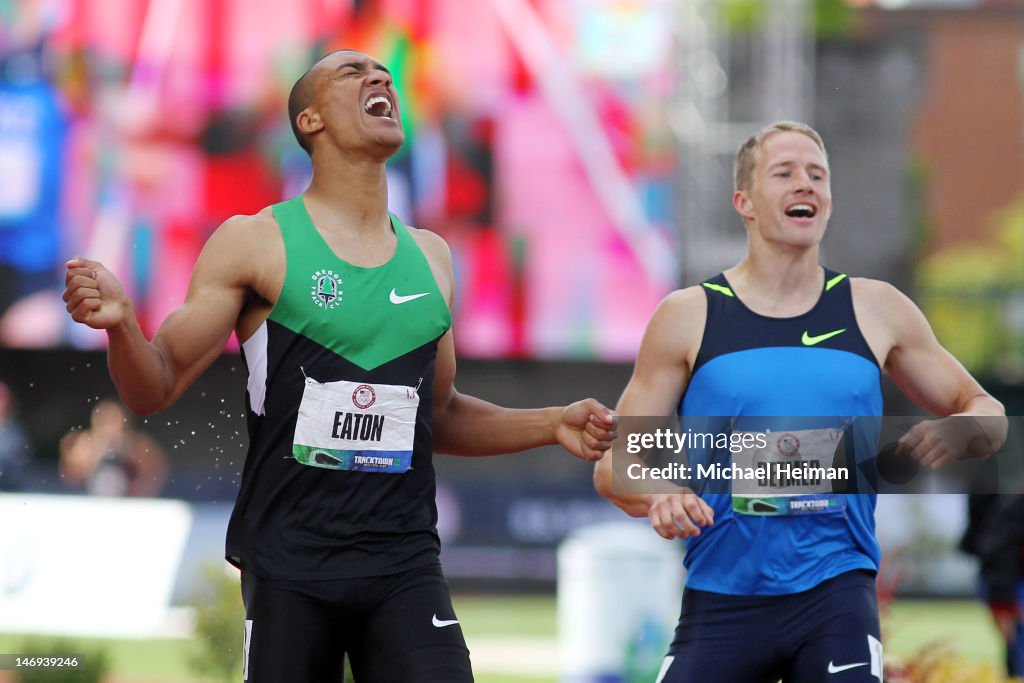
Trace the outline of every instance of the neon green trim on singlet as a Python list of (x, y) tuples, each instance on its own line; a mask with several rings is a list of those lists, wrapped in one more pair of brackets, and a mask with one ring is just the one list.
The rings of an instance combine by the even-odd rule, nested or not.
[(391, 221), (397, 240), (394, 255), (384, 264), (373, 269), (356, 266), (338, 258), (311, 222), (301, 195), (271, 207), (283, 236), (287, 264), (285, 282), (277, 303), (267, 318), (329, 349), (363, 369), (371, 370), (442, 336), (451, 326), (451, 314), (423, 252), (400, 220), (392, 214)]
[(825, 291), (829, 291), (829, 290), (848, 276), (845, 274), (839, 274), (830, 279), (826, 284)]
[(731, 297), (735, 296), (731, 289), (728, 287), (712, 283), (704, 282), (703, 286), (714, 291), (716, 291)]

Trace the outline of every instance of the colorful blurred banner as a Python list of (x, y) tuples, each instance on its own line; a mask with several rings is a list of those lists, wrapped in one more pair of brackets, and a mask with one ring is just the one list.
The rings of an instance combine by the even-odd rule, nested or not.
[[(671, 3), (663, 1), (411, 1), (275, 0), (42, 0), (28, 3), (0, 3), (0, 143), (5, 150), (0, 173), (20, 177), (20, 183), (2, 183), (0, 239), (47, 243), (1, 264), (5, 307), (0, 313), (0, 346), (103, 346), (104, 335), (71, 327), (58, 296), (63, 260), (78, 253), (103, 260), (119, 276), (137, 302), (143, 328), (149, 334), (183, 300), (191, 268), (209, 233), (232, 214), (251, 213), (305, 188), (310, 166), (287, 128), (286, 97), (292, 84), (319, 54), (346, 46), (378, 56), (392, 70), (402, 102), (407, 143), (390, 165), (391, 208), (406, 222), (441, 233), (453, 247), (458, 285), (456, 341), (465, 356), (626, 359), (635, 353), (644, 325), (659, 300), (676, 285), (676, 250), (670, 203), (674, 153), (665, 111), (671, 88)], [(18, 125), (9, 91), (28, 87), (18, 69), (35, 58), (36, 72), (36, 111)], [(31, 217), (11, 218), (10, 212), (32, 200), (38, 205)]]

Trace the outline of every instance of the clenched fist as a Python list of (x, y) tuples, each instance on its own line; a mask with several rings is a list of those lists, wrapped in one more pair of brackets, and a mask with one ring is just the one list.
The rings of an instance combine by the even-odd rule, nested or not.
[(62, 297), (73, 320), (95, 329), (108, 329), (121, 323), (131, 311), (131, 305), (120, 283), (101, 263), (79, 257), (75, 257), (66, 263), (65, 290)]

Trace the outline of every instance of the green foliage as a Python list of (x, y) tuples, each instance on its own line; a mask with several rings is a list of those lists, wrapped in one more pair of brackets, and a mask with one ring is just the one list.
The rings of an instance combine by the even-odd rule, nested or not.
[(189, 668), (199, 676), (214, 680), (229, 682), (241, 680), (245, 615), (242, 603), (238, 576), (226, 572), (223, 566), (218, 564), (204, 567), (201, 588), (194, 602), (196, 618), (195, 633), (196, 649), (189, 661)]
[(32, 656), (54, 657), (65, 658), (70, 655), (80, 657), (81, 665), (74, 667), (35, 668), (25, 668), (17, 670), (16, 679), (20, 683), (100, 683), (110, 671), (109, 658), (106, 649), (101, 646), (87, 647), (73, 640), (61, 638), (44, 640), (40, 639), (28, 639), (21, 648), (21, 653)]
[(1024, 333), (1012, 319), (1013, 301), (1024, 297), (1024, 197), (1014, 203), (992, 213), (986, 233), (974, 244), (953, 246), (928, 256), (918, 270), (918, 285), (923, 298), (923, 307), (940, 341), (972, 372), (998, 374), (1013, 379), (1024, 376)]
[(858, 14), (845, 0), (813, 0), (813, 16), (815, 36), (819, 39), (838, 39), (850, 36), (857, 26)]
[[(810, 14), (814, 36), (819, 39), (841, 38), (850, 35), (856, 27), (857, 19), (856, 11), (843, 0), (810, 0)], [(763, 27), (765, 20), (768, 0), (720, 0), (717, 6), (725, 25), (731, 33), (740, 34), (755, 33)]]
[(753, 33), (764, 23), (765, 9), (765, 0), (723, 0), (720, 4), (720, 11), (725, 24), (731, 33)]
[(932, 226), (927, 212), (925, 208), (927, 204), (926, 194), (930, 181), (929, 163), (920, 154), (912, 154), (906, 174), (907, 182), (907, 198), (908, 204), (911, 208), (910, 223), (910, 245), (912, 257), (917, 258), (927, 251), (929, 240), (932, 234)]

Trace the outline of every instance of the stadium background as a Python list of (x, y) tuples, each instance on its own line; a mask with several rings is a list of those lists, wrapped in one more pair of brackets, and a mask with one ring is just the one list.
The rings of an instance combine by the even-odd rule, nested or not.
[[(23, 494), (66, 494), (57, 469), (57, 444), (64, 432), (85, 426), (93, 404), (114, 392), (105, 371), (102, 335), (70, 325), (59, 297), (62, 261), (77, 252), (104, 261), (128, 285), (148, 334), (182, 300), (192, 264), (208, 234), (230, 214), (251, 212), (302, 189), (310, 169), (289, 131), (284, 106), (288, 88), (317, 54), (339, 47), (356, 47), (377, 56), (395, 72), (408, 142), (389, 167), (392, 209), (408, 223), (436, 230), (452, 245), (459, 291), (456, 325), (460, 389), (515, 407), (560, 403), (588, 394), (612, 405), (625, 383), (645, 322), (664, 293), (728, 267), (743, 253), (743, 228), (730, 209), (732, 154), (743, 137), (778, 117), (806, 120), (819, 129), (829, 146), (836, 206), (824, 247), (825, 260), (836, 270), (890, 280), (925, 308), (941, 339), (1016, 416), (1024, 410), (1024, 7), (1020, 0), (492, 0), (468, 3), (456, 0), (0, 0), (0, 379), (12, 389), (32, 455), (19, 476)], [(460, 595), (532, 593), (542, 624), (533, 632), (528, 609), (521, 630), (550, 645), (557, 544), (576, 528), (621, 516), (591, 491), (590, 467), (550, 448), (506, 458), (437, 460), (445, 568)], [(137, 424), (165, 446), (173, 468), (161, 497), (187, 502), (194, 516), (173, 585), (173, 604), (186, 604), (202, 564), (216, 558), (244, 455), (244, 368), (232, 347), (173, 409)], [(971, 598), (976, 567), (954, 549), (963, 521), (963, 500), (915, 497), (879, 525), (900, 600)], [(18, 545), (0, 543), (0, 566), (19, 563)], [(888, 387), (888, 413), (917, 413)], [(525, 602), (482, 606), (466, 623)], [(973, 623), (982, 640), (994, 637), (983, 615)]]

